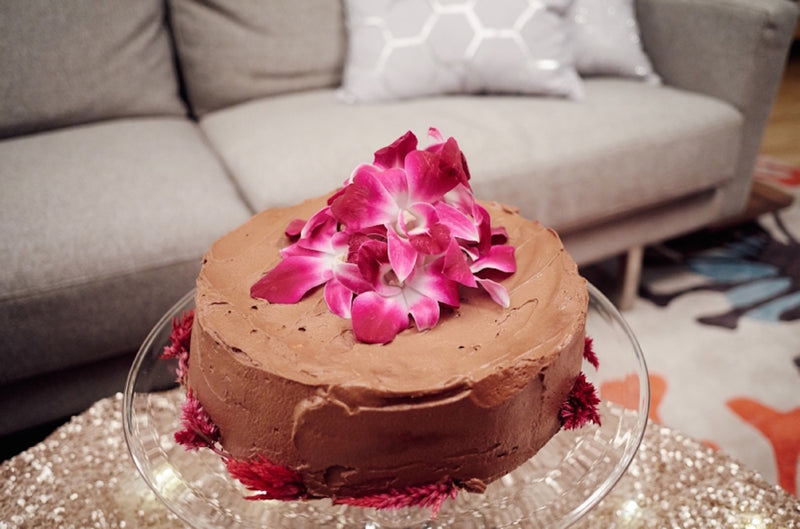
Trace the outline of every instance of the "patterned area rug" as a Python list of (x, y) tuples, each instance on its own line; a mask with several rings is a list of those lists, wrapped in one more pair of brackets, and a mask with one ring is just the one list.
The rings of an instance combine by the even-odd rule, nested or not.
[(797, 496), (800, 484), (800, 171), (769, 160), (761, 160), (756, 177), (790, 191), (797, 196), (792, 206), (733, 228), (702, 231), (646, 251), (641, 292), (633, 308), (624, 315), (638, 338), (647, 359), (652, 387), (651, 420), (677, 429), (727, 453)]

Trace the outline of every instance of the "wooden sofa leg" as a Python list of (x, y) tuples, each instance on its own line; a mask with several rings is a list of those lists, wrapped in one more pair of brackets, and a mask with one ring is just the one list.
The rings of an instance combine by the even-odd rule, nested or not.
[(625, 256), (624, 269), (622, 283), (622, 289), (619, 301), (619, 309), (623, 311), (631, 309), (637, 294), (641, 276), (644, 249), (641, 245), (629, 249)]

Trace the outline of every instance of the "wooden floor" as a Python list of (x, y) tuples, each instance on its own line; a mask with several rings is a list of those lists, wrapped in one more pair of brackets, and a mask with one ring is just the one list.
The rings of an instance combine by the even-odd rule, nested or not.
[(796, 167), (800, 167), (800, 41), (796, 41), (788, 60), (786, 70), (763, 137), (761, 149), (761, 154), (779, 159)]

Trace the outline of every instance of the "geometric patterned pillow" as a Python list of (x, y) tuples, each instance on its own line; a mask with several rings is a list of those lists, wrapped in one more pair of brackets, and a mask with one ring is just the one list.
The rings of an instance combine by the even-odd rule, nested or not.
[(568, 12), (570, 38), (573, 48), (576, 68), (582, 76), (609, 75), (636, 78), (658, 85), (660, 81), (642, 47), (633, 0), (575, 0)]
[(345, 0), (345, 11), (349, 41), (341, 93), (344, 99), (353, 102), (381, 101), (447, 94), (498, 93), (548, 95), (573, 98), (583, 97), (581, 80), (573, 64), (571, 48), (568, 41), (566, 13), (572, 0), (484, 0), (476, 2), (467, 0), (396, 0), (389, 2), (370, 0)]

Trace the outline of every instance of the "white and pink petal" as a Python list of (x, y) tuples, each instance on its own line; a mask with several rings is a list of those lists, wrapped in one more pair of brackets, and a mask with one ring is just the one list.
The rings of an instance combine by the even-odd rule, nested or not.
[(480, 234), (473, 219), (458, 208), (444, 202), (440, 202), (436, 204), (436, 211), (439, 221), (446, 226), (447, 226), (452, 236), (470, 242), (478, 242)]
[(452, 240), (443, 258), (442, 265), (442, 273), (448, 278), (456, 282), (469, 287), (478, 287), (473, 273), (468, 262), (467, 255), (458, 244), (455, 240)]
[(414, 290), (427, 297), (454, 307), (459, 306), (458, 283), (447, 277), (433, 266), (427, 267), (417, 267), (406, 283), (406, 287)]
[(409, 240), (401, 237), (393, 230), (389, 229), (387, 232), (388, 246), (388, 260), (399, 282), (403, 282), (409, 276), (416, 266), (418, 252), (414, 247)]
[(309, 256), (291, 256), (284, 259), (251, 287), (250, 293), (252, 297), (266, 300), (272, 303), (280, 303), (289, 304), (298, 302), (308, 291), (328, 281), (333, 275), (330, 265), (326, 259)]
[[(352, 183), (332, 202), (331, 209), (334, 217), (345, 226), (346, 230), (352, 233), (377, 225), (381, 225), (393, 222), (397, 215), (398, 207), (394, 194), (388, 190), (378, 176), (382, 172), (372, 166), (362, 166), (361, 171), (354, 175)], [(384, 173), (394, 173), (385, 180), (397, 184), (396, 180), (404, 178), (403, 171), (399, 169), (390, 169)]]
[(507, 273), (514, 273), (516, 270), (515, 247), (508, 245), (494, 245), (489, 248), (487, 253), (479, 257), (470, 267), (472, 273), (477, 273), (483, 270), (491, 269)]
[(478, 283), (490, 296), (495, 302), (504, 308), (508, 308), (510, 305), (510, 297), (506, 288), (501, 284), (495, 281), (482, 278), (476, 278)]
[(410, 289), (406, 289), (405, 297), (409, 312), (415, 323), (417, 329), (421, 331), (433, 328), (438, 322), (440, 315), (440, 308), (439, 304), (436, 300), (423, 295)]
[(355, 337), (360, 341), (366, 343), (381, 344), (391, 342), (399, 332), (407, 328), (409, 323), (408, 310), (401, 296), (395, 296), (390, 298), (384, 297), (374, 292), (366, 292), (355, 297), (352, 307), (352, 324)]
[(343, 284), (334, 278), (325, 283), (324, 292), (324, 298), (329, 309), (336, 315), (345, 319), (350, 319), (351, 315), (352, 302), (354, 295), (352, 291)]

